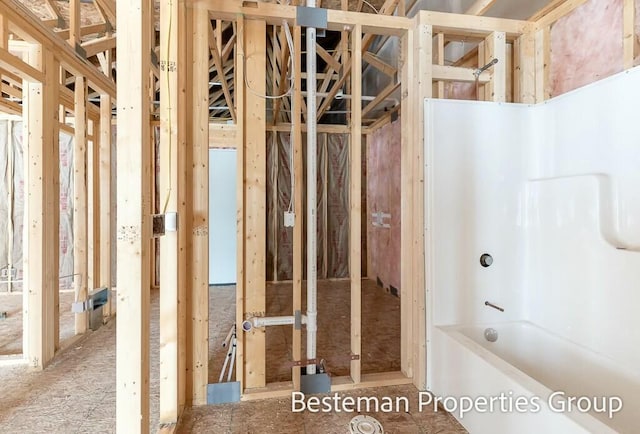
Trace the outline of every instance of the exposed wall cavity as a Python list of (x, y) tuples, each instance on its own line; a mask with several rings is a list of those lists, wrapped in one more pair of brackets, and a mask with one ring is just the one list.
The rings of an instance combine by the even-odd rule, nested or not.
[[(318, 244), (318, 275), (319, 279), (330, 278), (340, 278), (349, 276), (349, 157), (348, 136), (344, 134), (333, 134), (319, 133), (318, 138), (318, 177), (317, 186), (318, 208), (317, 212)], [(291, 191), (291, 147), (288, 133), (267, 133), (267, 220), (266, 224), (267, 238), (267, 280), (290, 280), (293, 276), (293, 229), (284, 225), (283, 213), (290, 207)], [(303, 204), (306, 204), (305, 184), (295, 186), (303, 190)], [(296, 221), (305, 220), (306, 216), (297, 216)]]
[(551, 44), (550, 87), (551, 96), (556, 96), (614, 74), (623, 70), (623, 0), (589, 0), (570, 14), (557, 21), (551, 29)]
[(374, 279), (378, 278), (386, 288), (394, 287), (399, 290), (400, 285), (401, 207), (401, 164), (400, 160), (401, 152), (401, 120), (396, 121), (380, 129), (368, 136), (367, 151), (367, 214), (366, 218), (367, 226), (366, 232), (368, 249), (368, 276)]
[[(24, 191), (24, 162), (23, 125), (21, 121), (0, 120), (0, 269), (6, 269), (10, 266), (17, 271), (11, 285), (11, 290), (21, 290), (23, 275), (23, 241), (25, 192)], [(59, 273), (61, 277), (60, 288), (72, 288), (73, 259), (73, 137), (61, 131), (59, 138), (60, 150), (60, 245), (59, 249), (60, 261)], [(3, 277), (0, 280), (0, 292), (8, 292), (7, 278)]]

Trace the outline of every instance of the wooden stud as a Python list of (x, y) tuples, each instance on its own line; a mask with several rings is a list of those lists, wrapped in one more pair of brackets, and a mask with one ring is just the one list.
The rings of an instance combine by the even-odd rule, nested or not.
[(636, 41), (635, 30), (635, 17), (636, 13), (635, 8), (635, 0), (624, 0), (623, 7), (623, 51), (624, 49), (623, 59), (624, 69), (628, 69), (634, 67)]
[[(245, 118), (244, 114), (245, 108), (245, 64), (244, 60), (246, 55), (245, 46), (245, 19), (239, 16), (236, 23), (237, 44), (236, 49), (234, 83), (238, 116), (237, 120), (236, 141), (237, 172), (236, 177), (238, 183), (237, 188), (237, 258), (236, 265), (237, 269), (236, 290), (236, 326), (244, 321), (245, 305), (245, 292), (246, 288), (245, 279), (245, 196), (244, 192), (245, 166)], [(242, 391), (246, 389), (245, 370), (245, 336), (241, 334), (237, 338), (236, 351), (236, 381), (240, 382)]]
[(87, 247), (88, 259), (87, 287), (90, 292), (97, 288), (100, 274), (99, 268), (100, 264), (100, 212), (101, 206), (100, 201), (99, 158), (99, 149), (98, 144), (94, 137), (94, 122), (88, 119), (87, 130), (87, 154), (86, 162), (87, 166), (86, 175), (87, 191), (88, 195), (87, 200), (87, 209), (88, 213), (87, 228), (87, 239), (88, 243)]
[[(99, 211), (100, 241), (99, 278), (99, 286), (111, 289), (112, 285), (112, 220), (115, 216), (111, 212), (113, 202), (111, 185), (112, 181), (111, 165), (112, 159), (112, 98), (107, 94), (100, 94), (99, 150), (99, 200), (101, 205)], [(105, 53), (105, 64), (102, 71), (106, 76), (110, 76), (111, 70), (112, 51), (108, 49)], [(110, 293), (107, 304), (103, 308), (104, 318), (110, 317), (112, 313), (112, 298)]]
[(43, 369), (53, 357), (59, 341), (58, 295), (59, 290), (59, 159), (57, 94), (59, 66), (51, 53), (35, 45), (27, 53), (29, 64), (43, 72), (46, 80), (42, 83), (24, 81), (23, 87), (26, 104), (25, 111), (25, 139), (29, 144), (26, 150), (25, 187), (25, 216), (26, 220), (24, 250), (24, 329), (23, 354), (33, 368)]
[(550, 50), (550, 27), (546, 27), (537, 30), (535, 34), (535, 95), (536, 103), (542, 102), (550, 98), (550, 94), (548, 86), (549, 82)]
[[(435, 63), (440, 66), (444, 66), (445, 46), (445, 38), (443, 33), (438, 33), (434, 39), (434, 44), (433, 48), (434, 60)], [(435, 82), (433, 93), (434, 93), (434, 97), (440, 98), (444, 98), (444, 81), (440, 80)]]
[(151, 53), (150, 32), (152, 13), (147, 0), (117, 0), (117, 20), (119, 28), (117, 45), (119, 74), (127, 79), (118, 81), (118, 120), (119, 126), (117, 162), (117, 215), (118, 219), (117, 252), (117, 271), (118, 293), (116, 343), (116, 428), (117, 432), (140, 433), (149, 433), (149, 342), (150, 280), (149, 247), (151, 235), (150, 135), (148, 86), (150, 63), (150, 56), (143, 53)]
[(506, 102), (506, 41), (504, 32), (494, 32), (485, 39), (485, 58), (484, 65), (494, 59), (498, 59), (498, 61), (492, 68), (492, 73), (490, 82), (486, 85), (487, 91), (486, 97), (489, 100), (497, 102)]
[(209, 206), (209, 145), (208, 111), (209, 103), (208, 85), (209, 77), (208, 61), (209, 53), (209, 43), (206, 37), (209, 25), (208, 12), (194, 9), (193, 43), (193, 110), (192, 133), (193, 146), (191, 182), (192, 186), (192, 246), (191, 259), (192, 291), (191, 305), (192, 315), (192, 360), (191, 367), (192, 371), (193, 405), (204, 405), (207, 401), (209, 330), (209, 222), (208, 218)]
[(86, 77), (90, 86), (96, 90), (110, 95), (115, 99), (115, 84), (98, 71), (95, 67), (86, 60), (82, 60), (70, 46), (65, 42), (51, 33), (50, 29), (43, 24), (40, 20), (32, 20), (33, 15), (22, 3), (11, 0), (0, 0), (0, 9), (3, 15), (7, 17), (14, 27), (21, 30), (28, 36), (31, 41), (36, 41), (42, 45), (44, 50), (56, 53), (56, 57), (60, 64), (74, 76), (81, 75)]
[(361, 191), (362, 146), (362, 106), (361, 102), (362, 88), (362, 26), (356, 23), (351, 34), (351, 50), (352, 54), (351, 81), (352, 105), (351, 112), (350, 163), (350, 213), (349, 226), (350, 230), (349, 245), (350, 252), (349, 259), (349, 265), (351, 297), (351, 354), (360, 356), (360, 358), (351, 361), (350, 372), (351, 379), (355, 383), (361, 383), (361, 339), (362, 335), (361, 314)]
[(184, 197), (185, 193), (186, 112), (187, 108), (185, 99), (187, 86), (186, 61), (186, 50), (181, 44), (180, 34), (186, 30), (185, 5), (174, 1), (165, 0), (160, 3), (161, 30), (160, 43), (160, 203), (162, 214), (177, 213), (178, 227), (176, 231), (168, 231), (160, 239), (160, 319), (160, 423), (176, 423), (184, 403), (185, 344), (185, 339), (181, 339), (185, 332), (185, 324), (186, 304), (184, 300), (186, 256), (186, 232), (189, 227)]
[[(295, 220), (293, 231), (293, 283), (292, 287), (293, 307), (293, 314), (302, 310), (303, 249), (303, 215), (304, 211), (303, 194), (304, 187), (303, 168), (302, 130), (301, 126), (302, 92), (301, 82), (302, 48), (301, 28), (296, 26), (293, 33), (294, 43), (294, 61), (297, 68), (293, 71), (294, 77), (294, 89), (292, 101), (292, 111), (291, 120), (293, 124), (293, 134), (291, 138), (293, 146), (294, 158), (294, 175), (295, 187), (293, 192)], [(292, 354), (294, 362), (302, 359), (302, 341), (301, 330), (292, 329)], [(300, 367), (293, 367), (292, 372), (293, 387), (296, 391), (300, 390), (300, 381), (301, 371)]]
[(81, 15), (80, 0), (69, 0), (69, 31), (68, 42), (75, 51), (76, 46), (80, 44), (81, 38), (80, 30), (81, 24)]
[(7, 50), (9, 47), (9, 22), (6, 16), (0, 13), (0, 48)]
[(519, 37), (514, 44), (515, 58), (517, 62), (515, 79), (514, 100), (521, 103), (532, 104), (536, 103), (536, 86), (535, 53), (535, 36), (532, 32), (528, 32)]
[[(74, 204), (73, 210), (74, 266), (74, 285), (76, 302), (86, 302), (88, 294), (87, 286), (88, 282), (88, 248), (87, 215), (88, 208), (87, 179), (87, 118), (86, 114), (87, 84), (84, 77), (78, 76), (75, 81), (74, 130), (74, 153), (73, 170)], [(75, 313), (75, 334), (85, 333), (88, 327), (88, 319), (87, 312)]]
[[(260, 96), (266, 94), (266, 23), (262, 21), (252, 20), (246, 22), (244, 35), (245, 53), (238, 61), (246, 64), (246, 84), (253, 90), (245, 93), (244, 149), (246, 171), (244, 175), (245, 203), (245, 280), (246, 284), (244, 306), (245, 314), (251, 316), (264, 315), (266, 304), (266, 270), (264, 253), (266, 249), (266, 165), (266, 138), (264, 133), (266, 125), (266, 100)], [(257, 388), (266, 386), (265, 333), (264, 328), (254, 328), (251, 332), (245, 333), (245, 388)]]

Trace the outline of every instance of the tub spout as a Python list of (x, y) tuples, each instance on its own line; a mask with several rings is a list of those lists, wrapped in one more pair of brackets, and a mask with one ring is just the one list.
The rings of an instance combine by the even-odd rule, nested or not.
[(491, 307), (495, 309), (501, 311), (499, 312), (504, 312), (504, 308), (503, 308), (492, 303), (488, 301), (485, 301), (485, 306)]

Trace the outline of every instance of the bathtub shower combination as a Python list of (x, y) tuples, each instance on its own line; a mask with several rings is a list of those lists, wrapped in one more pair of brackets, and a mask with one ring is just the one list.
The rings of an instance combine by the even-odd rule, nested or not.
[[(427, 351), (427, 389), (442, 398), (450, 397), (448, 408), (471, 433), (636, 433), (640, 426), (640, 152), (640, 68), (636, 68), (535, 106), (446, 100), (427, 100), (425, 117), (426, 183)], [(473, 404), (464, 412), (454, 406), (462, 401)]]

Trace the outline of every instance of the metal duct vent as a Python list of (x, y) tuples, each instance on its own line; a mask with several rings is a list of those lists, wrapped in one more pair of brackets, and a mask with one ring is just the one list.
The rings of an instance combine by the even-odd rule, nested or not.
[(379, 421), (372, 417), (364, 415), (358, 415), (353, 418), (350, 423), (350, 434), (384, 434), (384, 430), (382, 426)]

